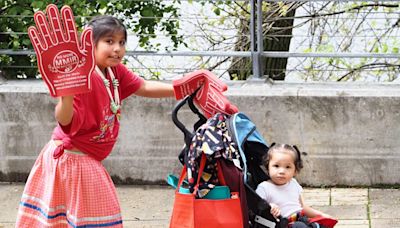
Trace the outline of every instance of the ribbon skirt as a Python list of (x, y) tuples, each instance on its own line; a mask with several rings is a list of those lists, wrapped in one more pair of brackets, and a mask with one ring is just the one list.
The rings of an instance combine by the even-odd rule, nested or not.
[(122, 221), (119, 202), (117, 196), (115, 187), (108, 173), (103, 166), (102, 163), (87, 155), (79, 154), (65, 153), (57, 159), (53, 159), (53, 153), (56, 148), (54, 141), (50, 141), (42, 150), (33, 167), (29, 176), (20, 202), (16, 224), (17, 228), (26, 227), (32, 228), (49, 227), (63, 228), (68, 227), (122, 227)]

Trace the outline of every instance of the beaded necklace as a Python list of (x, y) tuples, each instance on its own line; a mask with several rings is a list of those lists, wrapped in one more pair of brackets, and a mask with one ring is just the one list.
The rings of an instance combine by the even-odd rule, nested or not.
[(121, 106), (121, 104), (118, 91), (119, 82), (118, 81), (115, 77), (113, 71), (108, 67), (106, 68), (110, 77), (111, 81), (113, 85), (114, 91), (114, 98), (111, 92), (110, 85), (110, 81), (107, 79), (106, 78), (103, 73), (99, 68), (97, 65), (95, 71), (99, 74), (103, 81), (106, 88), (108, 94), (110, 98), (110, 107), (111, 111), (116, 115)]

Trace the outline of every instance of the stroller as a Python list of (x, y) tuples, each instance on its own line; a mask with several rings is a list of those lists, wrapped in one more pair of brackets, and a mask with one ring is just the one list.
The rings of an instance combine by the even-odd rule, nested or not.
[[(229, 135), (236, 146), (235, 150), (239, 156), (234, 162), (228, 160), (221, 157), (218, 158), (222, 164), (221, 168), (226, 179), (235, 179), (240, 181), (230, 185), (227, 180), (228, 188), (237, 188), (234, 190), (240, 192), (240, 196), (243, 218), (243, 227), (256, 228), (284, 228), (288, 227), (288, 220), (284, 218), (280, 217), (276, 220), (270, 213), (270, 207), (268, 203), (260, 197), (255, 191), (259, 183), (268, 179), (268, 177), (262, 169), (262, 158), (267, 152), (269, 147), (257, 130), (255, 125), (244, 113), (237, 113), (228, 117), (224, 120)], [(193, 102), (195, 93), (186, 97), (178, 103), (173, 110), (172, 117), (174, 124), (183, 132), (185, 144), (184, 148), (179, 156), (179, 160), (183, 165), (188, 159), (188, 153), (197, 130), (206, 123), (209, 124), (209, 120), (201, 114)], [(178, 120), (178, 111), (187, 104), (192, 112), (198, 117), (198, 121), (193, 125), (194, 131), (189, 131), (182, 122)]]

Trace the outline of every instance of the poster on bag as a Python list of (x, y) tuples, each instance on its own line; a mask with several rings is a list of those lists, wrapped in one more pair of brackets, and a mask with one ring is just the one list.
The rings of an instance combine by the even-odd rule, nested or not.
[(42, 77), (46, 84), (50, 92), (51, 96), (56, 97), (91, 92), (91, 85), (90, 76), (95, 67), (92, 36), (92, 30), (88, 28), (84, 30), (81, 36), (81, 41), (78, 40), (77, 30), (72, 10), (69, 6), (65, 6), (59, 11), (56, 5), (51, 4), (46, 7), (47, 20), (45, 13), (41, 11), (36, 12), (34, 15), (35, 26), (28, 27), (28, 33), (37, 57), (38, 67)]

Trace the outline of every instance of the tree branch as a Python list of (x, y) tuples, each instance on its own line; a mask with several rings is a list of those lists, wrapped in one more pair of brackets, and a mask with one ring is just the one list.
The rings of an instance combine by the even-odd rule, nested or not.
[(337, 80), (338, 82), (341, 81), (355, 72), (358, 71), (366, 69), (370, 69), (384, 67), (396, 67), (400, 68), (400, 64), (381, 63), (380, 63), (373, 63), (369, 64), (363, 65), (362, 66), (355, 68), (351, 69), (349, 72), (342, 76), (338, 79)]
[(347, 10), (338, 11), (329, 13), (322, 14), (318, 14), (318, 13), (305, 16), (302, 16), (294, 17), (294, 19), (311, 18), (316, 18), (320, 17), (331, 16), (345, 13), (350, 12), (356, 10), (360, 10), (364, 8), (373, 7), (382, 7), (391, 8), (395, 8), (399, 7), (399, 4), (387, 4), (375, 3), (373, 4), (369, 4), (356, 6)]

